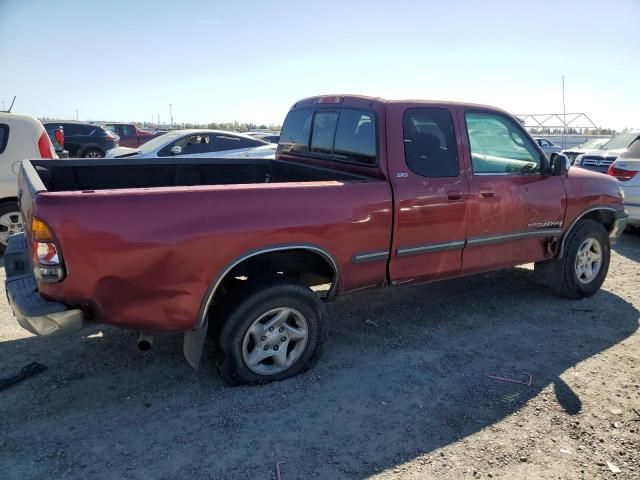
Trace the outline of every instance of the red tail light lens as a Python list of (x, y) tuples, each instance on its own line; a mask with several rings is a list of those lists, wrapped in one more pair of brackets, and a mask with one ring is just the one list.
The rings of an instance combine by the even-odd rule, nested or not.
[(64, 133), (62, 129), (56, 129), (54, 132), (54, 133), (56, 140), (61, 147), (64, 147)]
[(51, 228), (43, 221), (36, 217), (32, 218), (31, 226), (33, 270), (35, 275), (38, 280), (49, 283), (53, 283), (61, 281), (64, 277), (64, 268), (61, 256), (53, 235)]
[(55, 150), (48, 135), (45, 130), (40, 136), (38, 142), (38, 147), (39, 153), (41, 158), (46, 159), (51, 159), (56, 158)]
[(616, 178), (621, 181), (627, 181), (633, 178), (638, 172), (638, 171), (627, 170), (619, 168), (614, 167), (614, 163), (608, 168), (607, 174)]

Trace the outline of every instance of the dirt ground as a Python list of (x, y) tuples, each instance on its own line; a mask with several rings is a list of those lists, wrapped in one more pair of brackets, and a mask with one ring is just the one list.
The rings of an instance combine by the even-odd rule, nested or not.
[[(323, 357), (313, 371), (292, 380), (259, 387), (225, 388), (209, 360), (196, 372), (181, 358), (181, 336), (157, 337), (153, 350), (144, 354), (135, 348), (136, 333), (108, 328), (95, 328), (70, 337), (34, 337), (18, 327), (3, 299), (0, 303), (0, 368), (3, 378), (14, 374), (31, 361), (41, 362), (48, 370), (0, 392), (0, 478), (7, 479), (89, 478), (94, 479), (274, 479), (276, 462), (281, 462), (281, 479), (438, 478), (589, 478), (640, 479), (640, 290), (640, 235), (625, 234), (615, 250), (608, 279), (599, 294), (585, 301), (567, 301), (532, 283), (531, 271), (525, 268), (435, 284), (356, 294), (330, 305), (329, 335)], [(525, 380), (532, 376), (531, 387), (488, 378), (489, 374)]]

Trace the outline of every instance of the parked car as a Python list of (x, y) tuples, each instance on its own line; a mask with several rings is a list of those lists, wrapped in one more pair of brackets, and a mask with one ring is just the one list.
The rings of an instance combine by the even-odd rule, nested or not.
[(605, 144), (611, 140), (611, 137), (606, 138), (601, 138), (591, 139), (576, 147), (566, 149), (561, 152), (566, 155), (573, 165), (578, 156), (592, 150), (597, 150), (602, 148)]
[(561, 151), (561, 147), (558, 146), (554, 144), (549, 140), (544, 138), (533, 138), (536, 142), (547, 155), (549, 155), (552, 153), (557, 153)]
[(629, 147), (625, 152), (621, 154), (609, 168), (608, 174), (617, 178), (620, 182), (623, 193), (625, 209), (629, 215), (629, 225), (636, 228), (640, 228), (640, 138), (637, 138)]
[[(136, 149), (124, 147), (119, 147), (107, 152), (107, 158), (135, 157), (140, 158), (154, 158), (175, 156), (183, 158), (204, 157), (209, 157), (220, 152), (224, 152), (230, 155), (240, 155), (248, 152), (257, 147), (270, 146), (268, 142), (250, 137), (239, 133), (204, 129), (199, 130), (191, 129), (189, 130), (175, 130), (153, 139)], [(271, 146), (269, 151), (264, 155), (275, 155), (275, 146)]]
[(105, 123), (104, 127), (119, 137), (119, 145), (123, 147), (136, 148), (156, 137), (163, 134), (165, 132), (155, 132), (142, 129), (135, 124), (125, 123)]
[(602, 173), (607, 173), (608, 169), (619, 156), (626, 151), (630, 144), (640, 137), (640, 131), (632, 131), (619, 134), (603, 145), (600, 150), (592, 150), (578, 156), (575, 161), (574, 165), (590, 170), (596, 171)]
[(47, 124), (45, 128), (54, 148), (56, 155), (60, 158), (69, 158), (69, 152), (64, 149), (64, 129), (60, 126), (56, 126), (52, 124)]
[(258, 138), (267, 142), (276, 144), (279, 143), (280, 132), (247, 132), (246, 134), (255, 138)]
[(197, 367), (208, 332), (217, 344), (221, 374), (228, 384), (259, 383), (287, 378), (309, 369), (317, 359), (328, 325), (324, 302), (347, 292), (445, 279), (535, 262), (535, 274), (559, 294), (576, 300), (596, 294), (607, 275), (610, 257), (610, 237), (618, 237), (627, 221), (618, 180), (578, 168), (570, 168), (566, 156), (555, 153), (549, 159), (514, 117), (496, 108), (448, 102), (394, 101), (358, 96), (309, 97), (296, 103), (285, 119), (276, 160), (200, 158), (126, 158), (100, 162), (76, 160), (25, 160), (21, 166), (22, 209), (29, 226), (25, 235), (10, 241), (11, 256), (6, 261), (8, 299), (21, 326), (36, 334), (78, 330), (88, 323), (104, 323), (140, 331), (139, 346), (149, 348), (155, 332), (184, 332), (184, 356)]
[(0, 253), (4, 252), (9, 238), (24, 231), (24, 226), (18, 204), (18, 172), (20, 162), (27, 158), (39, 158), (50, 159), (57, 158), (52, 142), (40, 121), (31, 116), (0, 112)]
[(102, 158), (109, 149), (117, 148), (118, 144), (114, 135), (102, 126), (93, 124), (73, 121), (44, 121), (45, 127), (62, 127), (64, 131), (64, 146), (68, 150), (71, 157), (77, 158), (81, 157), (86, 158)]

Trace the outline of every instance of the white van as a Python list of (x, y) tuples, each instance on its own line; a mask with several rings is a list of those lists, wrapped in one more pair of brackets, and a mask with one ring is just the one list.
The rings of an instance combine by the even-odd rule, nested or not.
[(17, 184), (19, 168), (19, 164), (23, 159), (46, 158), (58, 158), (48, 135), (40, 121), (30, 116), (0, 112), (0, 253), (4, 252), (9, 237), (24, 230), (17, 202)]

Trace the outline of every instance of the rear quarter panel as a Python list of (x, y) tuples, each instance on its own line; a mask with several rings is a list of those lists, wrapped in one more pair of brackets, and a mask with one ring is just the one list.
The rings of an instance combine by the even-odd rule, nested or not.
[(339, 266), (338, 290), (342, 292), (383, 283), (386, 279), (386, 261), (351, 264), (354, 253), (389, 249), (393, 209), (390, 188), (385, 181), (348, 183), (324, 182), (161, 188), (90, 192), (45, 193), (36, 196), (34, 212), (51, 226), (60, 245), (67, 269), (67, 277), (59, 284), (39, 284), (41, 295), (72, 305), (85, 307), (97, 322), (149, 331), (182, 331), (194, 327), (203, 297), (214, 278), (236, 259), (253, 250), (284, 244), (311, 244), (321, 248), (333, 256)]

